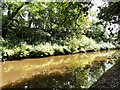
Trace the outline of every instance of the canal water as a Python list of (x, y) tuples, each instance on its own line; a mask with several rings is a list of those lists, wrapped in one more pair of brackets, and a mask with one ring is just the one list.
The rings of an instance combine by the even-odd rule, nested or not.
[(120, 53), (120, 50), (110, 50), (108, 51), (92, 52), (84, 53), (80, 53), (71, 55), (53, 56), (42, 58), (38, 58), (26, 59), (18, 61), (18, 60), (13, 61), (1, 62), (0, 63), (2, 67), (2, 72), (1, 70), (2, 76), (2, 81), (0, 84), (3, 89), (3, 90), (7, 88), (25, 88), (23, 89), (32, 88), (50, 88), (53, 90), (58, 90), (62, 88), (67, 89), (72, 89), (76, 88), (80, 90), (84, 88), (88, 88), (98, 80), (102, 74), (106, 72), (109, 69), (115, 64), (115, 60), (119, 57)]

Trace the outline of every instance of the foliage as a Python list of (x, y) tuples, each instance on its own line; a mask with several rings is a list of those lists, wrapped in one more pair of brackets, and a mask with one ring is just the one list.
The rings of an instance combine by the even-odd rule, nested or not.
[[(26, 3), (28, 2), (3, 2), (2, 7), (3, 12), (2, 13), (3, 21), (2, 25), (3, 29), (3, 37), (14, 39), (14, 37), (18, 38), (19, 39), (23, 39), (23, 37), (25, 41), (29, 42), (34, 40), (35, 41), (46, 38), (47, 40), (64, 39), (74, 36), (79, 36), (80, 33), (87, 29), (87, 25), (83, 24), (85, 23), (89, 23), (88, 19), (87, 18), (88, 11), (90, 4), (90, 3), (83, 2), (79, 3), (75, 2), (60, 2), (52, 3), (54, 2), (49, 3), (41, 2), (35, 2), (37, 3), (32, 2)], [(19, 9), (18, 12), (16, 12), (14, 16), (12, 16), (17, 9)], [(8, 12), (5, 11), (8, 10)]]
[(112, 23), (119, 23), (120, 18), (119, 14), (120, 16), (120, 10), (119, 5), (120, 7), (120, 1), (118, 2), (108, 2), (108, 7), (107, 5), (104, 7), (99, 7), (100, 9), (100, 13), (98, 15), (99, 18), (105, 20), (103, 21), (108, 21)]
[[(100, 20), (93, 22), (95, 21), (90, 21), (89, 16), (89, 9), (91, 8), (92, 4), (87, 2), (79, 2), (81, 3), (75, 2), (49, 2), (51, 3), (43, 2), (17, 2), (11, 1), (13, 2), (2, 2), (1, 7), (2, 5), (2, 34), (3, 38), (1, 41), (2, 45), (3, 45), (1, 49), (1, 54), (3, 57), (3, 59), (10, 60), (15, 59), (19, 59), (29, 57), (39, 57), (55, 55), (64, 54), (69, 54), (81, 52), (92, 51), (96, 51), (104, 49), (111, 49), (115, 48), (115, 44), (114, 46), (113, 43), (110, 38), (113, 36), (107, 38), (105, 27), (102, 27), (104, 26), (96, 23)], [(100, 18), (105, 8), (103, 7), (98, 15), (101, 20), (103, 18)], [(114, 36), (119, 38), (119, 34), (115, 34)]]
[[(99, 12), (98, 17), (101, 21), (103, 26), (105, 24), (105, 26), (107, 26), (109, 22), (111, 24), (109, 25), (116, 24), (120, 25), (120, 10), (119, 5), (120, 7), (120, 1), (118, 2), (108, 2), (108, 5), (106, 5), (103, 7), (99, 7), (100, 9), (100, 14)], [(119, 26), (118, 29), (114, 34), (113, 31), (115, 27), (111, 27), (113, 28), (109, 27), (108, 30), (110, 31), (110, 35), (112, 38), (116, 38), (119, 44), (120, 42), (120, 38), (119, 40), (120, 34), (119, 35), (120, 31)], [(103, 23), (104, 21), (105, 23)]]
[(32, 44), (34, 45), (28, 45), (27, 43), (23, 42), (21, 42), (17, 45), (13, 45), (13, 43), (11, 42), (13, 46), (10, 49), (9, 44), (11, 47), (11, 44), (10, 43), (2, 47), (2, 53), (3, 59), (10, 60), (14, 59), (18, 59), (28, 57), (41, 57), (54, 55), (65, 54), (69, 54), (81, 52), (92, 51), (97, 51), (101, 49), (112, 49), (116, 47), (113, 44), (109, 43), (103, 43), (105, 42), (97, 43), (91, 38), (85, 37), (87, 36), (82, 36), (82, 38), (80, 39), (75, 38), (71, 39), (68, 43), (68, 41), (63, 41), (64, 45), (56, 43), (47, 43), (49, 42), (40, 43), (36, 45)]
[(89, 28), (86, 34), (86, 36), (89, 36), (87, 37), (92, 38), (98, 42), (99, 42), (103, 40), (104, 41), (106, 41), (105, 37), (107, 37), (103, 34), (105, 33), (105, 28), (103, 28), (103, 26), (99, 24), (100, 25), (98, 25), (94, 23), (93, 22), (90, 28), (90, 30)]
[(116, 62), (119, 64), (120, 64), (120, 58), (119, 56)]

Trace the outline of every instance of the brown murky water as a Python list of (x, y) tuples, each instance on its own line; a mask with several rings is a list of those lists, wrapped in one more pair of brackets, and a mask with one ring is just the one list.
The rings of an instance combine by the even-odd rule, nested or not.
[(19, 61), (14, 61), (0, 62), (0, 63), (2, 67), (2, 83), (0, 83), (1, 86), (0, 87), (9, 88), (87, 88), (91, 85), (107, 70), (114, 64), (114, 60), (120, 55), (119, 50), (109, 50), (111, 51), (92, 52), (86, 53), (82, 53), (70, 55), (54, 56), (42, 58), (26, 59)]

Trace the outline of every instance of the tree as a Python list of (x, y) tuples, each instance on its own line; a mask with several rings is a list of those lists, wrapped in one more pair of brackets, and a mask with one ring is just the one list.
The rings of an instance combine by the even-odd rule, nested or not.
[(120, 1), (118, 2), (110, 2), (109, 1), (108, 6), (103, 7), (99, 7), (100, 9), (100, 13), (98, 14), (98, 18), (103, 20), (106, 21), (110, 22), (111, 23), (116, 23), (120, 24)]
[[(111, 24), (119, 24), (120, 26), (120, 1), (118, 2), (109, 2), (107, 3), (109, 4), (104, 7), (99, 7), (100, 9), (100, 13), (98, 14), (98, 18), (101, 19), (102, 22), (107, 22), (105, 24), (106, 26), (108, 22)], [(117, 37), (118, 42), (119, 41), (120, 35), (120, 30), (119, 28), (118, 32), (114, 33), (112, 33), (113, 28), (109, 28), (110, 34), (111, 36), (112, 34), (112, 38), (116, 33)]]
[(31, 2), (22, 2), (21, 5), (20, 5), (13, 11), (11, 10), (13, 5), (10, 3), (4, 2), (2, 3), (2, 7), (3, 9), (7, 8), (8, 9), (7, 16), (3, 17), (2, 23), (3, 21), (2, 26), (2, 37), (5, 37), (7, 31), (7, 27), (6, 29), (7, 25), (11, 22), (9, 21), (12, 21), (14, 17), (15, 17), (22, 7), (30, 3)]
[[(77, 35), (77, 37), (79, 33), (83, 33), (87, 28), (87, 22), (88, 18), (87, 17), (89, 8), (91, 3), (83, 2), (49, 2), (51, 3), (41, 2), (4, 2), (2, 6), (3, 10), (3, 15), (2, 13), (3, 19), (3, 36), (4, 38), (6, 34), (7, 35), (7, 38), (12, 37), (9, 34), (13, 34), (14, 36), (15, 37), (24, 38), (25, 41), (26, 39), (26, 38), (31, 40), (32, 42), (31, 38), (33, 37), (33, 39), (38, 40), (43, 39), (43, 36), (46, 38), (46, 36), (47, 36), (51, 37), (49, 39), (47, 38), (46, 40), (57, 39), (61, 38), (62, 39), (66, 39), (66, 37), (72, 37)], [(44, 33), (47, 35), (41, 35), (41, 31)], [(30, 32), (27, 36), (25, 32)], [(25, 20), (25, 18), (27, 15), (28, 20)], [(8, 11), (6, 16), (4, 13), (5, 12)], [(23, 7), (24, 7), (24, 9), (20, 9)], [(27, 14), (24, 13), (27, 12)], [(8, 32), (10, 33), (8, 34), (7, 34)], [(29, 38), (28, 37), (29, 35)], [(9, 35), (9, 37), (8, 36)]]

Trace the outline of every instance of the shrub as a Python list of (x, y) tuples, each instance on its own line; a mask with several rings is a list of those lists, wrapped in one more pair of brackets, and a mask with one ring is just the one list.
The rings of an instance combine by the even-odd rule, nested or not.
[(69, 47), (71, 51), (71, 53), (76, 53), (80, 51), (78, 51), (80, 42), (79, 41), (77, 38), (72, 38), (74, 39), (70, 40), (69, 45)]
[(56, 55), (61, 54), (65, 54), (64, 51), (64, 47), (62, 46), (60, 46), (56, 44), (53, 45), (54, 51), (55, 56)]
[(114, 49), (115, 47), (116, 46), (111, 43), (107, 42), (101, 42), (99, 43), (100, 49), (104, 50), (105, 49)]
[(4, 41), (6, 40), (1, 41), (5, 44), (2, 47), (1, 51), (2, 51), (1, 53), (3, 57), (3, 59), (7, 58), (8, 59), (19, 59), (25, 57), (39, 57), (55, 55), (66, 54), (82, 52), (91, 51), (96, 51), (104, 49), (111, 49), (115, 48), (115, 44), (114, 46), (113, 44), (108, 42), (104, 42), (96, 43), (96, 41), (95, 41), (91, 38), (89, 38), (83, 35), (81, 38), (77, 39), (78, 38), (73, 38), (68, 41), (67, 40), (62, 41), (62, 44), (58, 42), (59, 41), (53, 43), (49, 42), (40, 43), (40, 41), (37, 45), (35, 44), (36, 45), (32, 44), (34, 45), (29, 45), (25, 42), (20, 42), (16, 44), (19, 40), (14, 42), (13, 44), (12, 41)]

